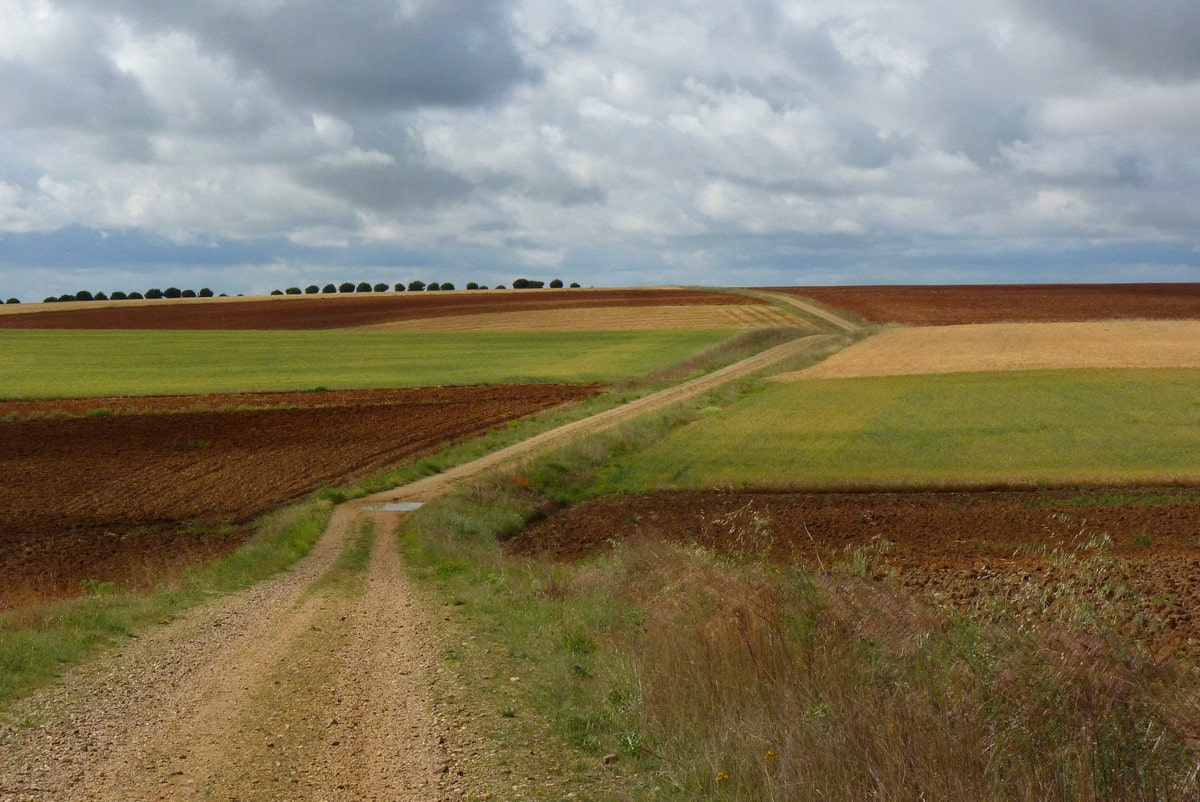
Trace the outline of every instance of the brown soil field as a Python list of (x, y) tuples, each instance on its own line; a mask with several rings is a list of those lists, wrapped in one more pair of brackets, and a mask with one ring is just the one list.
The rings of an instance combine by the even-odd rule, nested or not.
[(1105, 321), (1101, 322), (983, 324), (889, 329), (862, 341), (805, 370), (778, 376), (779, 380), (910, 375), (938, 373), (1077, 368), (1163, 368), (1200, 367), (1200, 321)]
[(20, 313), (0, 314), (0, 328), (46, 329), (259, 330), (334, 329), (439, 317), (553, 309), (588, 309), (620, 307), (755, 305), (756, 300), (730, 293), (668, 288), (636, 288), (603, 290), (527, 290), (349, 294), (231, 299), (192, 299), (171, 301), (96, 303), (49, 304), (27, 305), (13, 305)]
[[(518, 533), (505, 547), (512, 552), (568, 562), (608, 550), (616, 543), (641, 539), (674, 541), (823, 570), (845, 570), (859, 553), (861, 563), (876, 580), (892, 579), (965, 608), (984, 598), (1005, 597), (1029, 615), (1043, 615), (1071, 599), (1109, 607), (1123, 634), (1140, 640), (1149, 653), (1160, 657), (1181, 654), (1200, 659), (1200, 491), (1181, 488), (943, 492), (775, 494), (763, 493), (658, 493), (604, 497), (558, 511)], [(1111, 544), (1101, 551), (1086, 546), (1106, 534)], [(1113, 591), (1127, 585), (1129, 594)]]
[(761, 304), (688, 305), (641, 307), (604, 307), (588, 309), (584, 315), (578, 309), (558, 309), (484, 313), (409, 320), (371, 325), (372, 329), (414, 331), (608, 331), (688, 329), (754, 329), (784, 327), (804, 327), (799, 319), (775, 307)]
[(900, 323), (918, 325), (945, 325), (1000, 322), (1048, 322), (1114, 319), (1200, 319), (1200, 283), (1160, 283), (1156, 284), (1070, 285), (896, 286), (816, 287), (776, 288), (778, 292), (804, 296), (836, 309), (843, 310), (872, 323)]
[[(510, 385), (344, 393), (253, 394), (240, 396), (109, 399), (42, 403), (44, 418), (0, 422), (0, 607), (79, 592), (82, 579), (133, 584), (162, 578), (164, 572), (227, 552), (243, 542), (254, 517), (326, 485), (338, 486), (516, 419), (596, 393), (595, 386)], [(52, 413), (77, 414), (82, 408), (128, 409), (128, 414), (60, 418)], [(167, 412), (207, 405), (209, 410)], [(23, 407), (17, 414), (30, 417), (36, 411)]]

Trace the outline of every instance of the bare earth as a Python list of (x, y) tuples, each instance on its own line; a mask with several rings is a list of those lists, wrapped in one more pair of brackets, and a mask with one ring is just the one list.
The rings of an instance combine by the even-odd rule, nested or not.
[(779, 379), (837, 378), (984, 371), (1075, 368), (1113, 368), (1200, 367), (1200, 321), (1102, 321), (1098, 322), (986, 324), (889, 329), (856, 344), (801, 372), (781, 375)]
[[(419, 800), (511, 798), (512, 779), (495, 771), (469, 712), (435, 702), (450, 695), (452, 679), (437, 662), (446, 632), (436, 608), (415, 596), (403, 576), (393, 535), (399, 514), (366, 510), (390, 501), (428, 500), (464, 479), (685, 398), (820, 345), (828, 337), (809, 337), (782, 345), (710, 375), (528, 441), (439, 476), (339, 507), (316, 549), (290, 572), (238, 594), (220, 598), (130, 642), (121, 650), (69, 671), (57, 684), (7, 709), (0, 723), (0, 800), (294, 800)], [(321, 583), (366, 516), (376, 519), (376, 536), (366, 577), (348, 590), (344, 583)]]

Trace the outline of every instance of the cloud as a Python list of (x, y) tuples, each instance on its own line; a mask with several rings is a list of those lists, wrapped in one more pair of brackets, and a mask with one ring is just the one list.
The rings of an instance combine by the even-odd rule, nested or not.
[(195, 39), (199, 48), (231, 60), (247, 78), (262, 77), (294, 101), (316, 108), (344, 112), (406, 109), (426, 105), (465, 106), (496, 100), (516, 85), (536, 78), (516, 51), (507, 19), (508, 5), (504, 0), (429, 0), (399, 3), (394, 0), (293, 0), (289, 2), (139, 2), (135, 0), (89, 0), (76, 7), (118, 15), (123, 22), (151, 33), (181, 32)]
[(1019, 0), (1023, 9), (1033, 17), (1043, 21), (1064, 37), (1082, 44), (1098, 63), (1118, 73), (1171, 81), (1185, 81), (1200, 77), (1200, 5), (1190, 0), (1154, 0), (1144, 3), (1130, 3), (1119, 0), (1094, 0), (1084, 3), (1067, 0)]
[[(582, 284), (776, 280), (790, 263), (796, 280), (874, 280), (890, 277), (996, 276), (1000, 263), (969, 258), (978, 249), (1046, 265), (1064, 251), (1121, 256), (1144, 272), (1158, 262), (1170, 276), (1196, 261), (1200, 172), (1192, 110), (1200, 103), (1197, 10), (1179, 1), (1144, 7), (1023, 0), (843, 0), (837, 3), (581, 0), (211, 0), (0, 0), (0, 83), (0, 232), (53, 239), (56, 231), (121, 232), (131, 251), (144, 246), (163, 271), (207, 253), (214, 271), (249, 288), (257, 265), (302, 280), (322, 267), (340, 270), (353, 258), (389, 269), (415, 264), (463, 270), (486, 259), (498, 275), (442, 276), (452, 281), (512, 281), (508, 271), (573, 269)], [(96, 251), (95, 275), (111, 275), (110, 249)], [(1055, 277), (1016, 265), (1011, 275)], [(29, 282), (40, 275), (30, 255)]]

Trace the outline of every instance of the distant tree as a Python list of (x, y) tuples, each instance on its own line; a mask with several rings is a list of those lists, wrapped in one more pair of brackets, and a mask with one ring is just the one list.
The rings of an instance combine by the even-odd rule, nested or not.
[(119, 291), (115, 291), (109, 296), (111, 300), (117, 301), (121, 301), (128, 300), (129, 296), (123, 291), (117, 290)]
[(182, 292), (181, 297), (186, 298), (196, 298), (197, 294), (195, 290), (189, 289), (184, 289)]
[(414, 292), (424, 291), (426, 287), (425, 283), (419, 280), (416, 280), (409, 282), (407, 289)]
[(6, 303), (11, 305), (12, 304), (20, 304), (21, 302), (17, 297), (11, 297), (7, 299)]
[(427, 285), (427, 291), (439, 291), (442, 289), (442, 285), (437, 282), (432, 282)]
[(569, 286), (571, 287), (569, 288), (580, 288), (580, 284), (576, 282), (572, 282)]
[(302, 290), (298, 287), (293, 286), (286, 289), (285, 293), (288, 295), (302, 295)]
[(137, 291), (133, 291), (129, 293), (128, 298), (130, 300), (140, 300), (144, 299), (143, 294)]
[(95, 294), (94, 300), (99, 301), (105, 301), (109, 300), (108, 296), (104, 292), (100, 291)]
[(355, 289), (355, 285), (351, 282), (344, 282), (339, 285), (338, 290), (342, 293), (352, 293)]
[(564, 285), (562, 280), (556, 278), (549, 283), (549, 287), (553, 289), (561, 289)]
[(443, 282), (441, 286), (443, 291), (453, 291), (456, 289), (455, 285), (451, 282)]
[(318, 294), (320, 290), (317, 285), (307, 285), (304, 290), (305, 294)]
[(372, 290), (371, 284), (365, 281), (363, 281), (358, 283), (355, 289), (356, 292), (363, 293), (371, 292)]
[(55, 296), (48, 296), (43, 299), (43, 303), (56, 303), (60, 300)]
[(76, 299), (74, 295), (70, 294), (64, 294), (59, 296), (58, 300), (61, 302), (67, 302), (72, 301)]
[(528, 288), (529, 284), (528, 280), (523, 278), (519, 278), (513, 281), (512, 286), (515, 289), (523, 289)]
[(396, 292), (402, 292), (406, 289), (404, 283), (396, 283), (392, 289)]
[(465, 288), (467, 290), (476, 290), (480, 289), (479, 285), (475, 282), (471, 281), (466, 283)]
[(74, 296), (74, 300), (81, 301), (91, 301), (95, 299), (92, 293), (86, 290), (81, 290), (76, 292)]
[(495, 288), (497, 290), (505, 290), (506, 286), (502, 284), (498, 284)]
[(332, 294), (337, 292), (337, 287), (331, 283), (327, 283), (322, 289), (322, 293), (327, 294)]
[(284, 295), (283, 291), (282, 291), (278, 289), (273, 289), (269, 292), (271, 296), (280, 296)]
[(182, 297), (182, 291), (178, 288), (172, 286), (163, 291), (163, 296), (167, 298), (178, 298)]
[(214, 295), (213, 291), (209, 288), (205, 287), (198, 291), (198, 296), (202, 298), (210, 298)]

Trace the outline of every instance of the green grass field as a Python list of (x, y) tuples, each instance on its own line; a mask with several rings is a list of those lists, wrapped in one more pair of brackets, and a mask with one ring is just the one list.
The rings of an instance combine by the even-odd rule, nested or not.
[(626, 489), (738, 487), (935, 486), (1091, 482), (1160, 482), (1200, 476), (1200, 370), (1049, 371), (800, 381), (771, 384), (726, 408), (709, 410), (703, 419), (681, 428), (621, 467), (619, 484)]
[(11, 331), (0, 331), (0, 398), (10, 399), (281, 390), (367, 388), (529, 382), (607, 382), (634, 378), (681, 361), (734, 336), (735, 332), (713, 331), (566, 332), (562, 333), (420, 333), (339, 331)]

